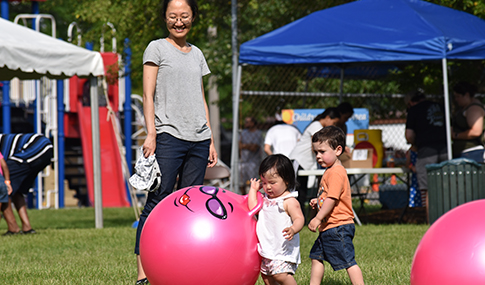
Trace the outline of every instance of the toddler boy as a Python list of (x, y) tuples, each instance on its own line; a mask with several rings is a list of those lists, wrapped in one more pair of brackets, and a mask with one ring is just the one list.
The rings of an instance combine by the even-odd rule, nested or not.
[(330, 263), (334, 271), (346, 269), (352, 284), (364, 284), (362, 272), (355, 260), (355, 253), (352, 240), (355, 232), (350, 186), (346, 171), (338, 158), (345, 148), (345, 134), (340, 128), (333, 126), (326, 126), (312, 136), (312, 146), (318, 163), (326, 170), (323, 175), (320, 184), (320, 190), (317, 197), (309, 201), (312, 208), (318, 207), (318, 213), (310, 222), (308, 226), (311, 231), (319, 230), (319, 235), (312, 248), (310, 254), (312, 261), (310, 285), (320, 285), (324, 275), (324, 260)]

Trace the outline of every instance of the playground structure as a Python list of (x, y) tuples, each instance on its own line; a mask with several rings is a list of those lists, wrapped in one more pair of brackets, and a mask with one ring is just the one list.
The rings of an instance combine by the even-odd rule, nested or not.
[[(34, 192), (35, 200), (28, 204), (39, 209), (51, 207), (50, 196), (54, 194), (54, 208), (64, 208), (64, 179), (69, 180), (69, 187), (76, 190), (80, 205), (92, 205), (94, 200), (95, 176), (100, 176), (102, 185), (102, 207), (128, 207), (135, 197), (125, 181), (130, 174), (132, 147), (132, 117), (131, 100), (124, 100), (131, 97), (131, 83), (128, 77), (121, 76), (121, 57), (116, 51), (115, 29), (111, 23), (106, 23), (112, 29), (113, 43), (113, 50), (109, 52), (100, 51), (104, 64), (106, 84), (98, 84), (98, 90), (103, 90), (99, 99), (99, 120), (101, 173), (97, 173), (93, 166), (93, 153), (91, 116), (92, 112), (89, 94), (90, 88), (88, 79), (81, 79), (76, 76), (60, 81), (44, 78), (37, 80), (22, 80), (14, 79), (8, 83), (7, 94), (4, 94), (2, 104), (4, 132), (10, 132), (10, 123), (5, 115), (5, 105), (10, 106), (10, 99), (16, 106), (28, 109), (34, 113), (33, 119), (34, 131), (42, 134), (51, 139), (55, 148), (53, 160), (54, 186), (45, 192), (42, 181), (48, 173), (39, 174)], [(52, 36), (55, 37), (55, 20), (52, 16), (43, 14), (21, 14), (16, 17), (15, 24), (21, 21), (25, 24), (31, 19), (33, 28), (38, 27), (42, 19), (52, 20)], [(122, 112), (125, 116), (124, 124), (125, 134), (125, 144), (127, 151), (123, 145), (119, 119)], [(69, 29), (70, 34), (75, 26), (78, 34), (78, 45), (80, 45), (81, 33), (75, 23)], [(129, 74), (129, 56), (125, 62), (125, 74)], [(134, 138), (142, 136), (144, 128), (138, 129)], [(104, 34), (101, 38), (101, 49), (104, 49)], [(62, 100), (58, 100), (57, 95), (65, 93)], [(2, 18), (4, 7), (2, 1)], [(134, 115), (142, 113), (137, 110)]]

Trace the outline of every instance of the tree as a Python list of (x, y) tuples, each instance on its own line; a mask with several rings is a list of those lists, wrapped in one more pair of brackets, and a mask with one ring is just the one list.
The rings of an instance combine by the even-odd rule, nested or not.
[[(125, 38), (129, 38), (132, 52), (132, 78), (134, 91), (139, 94), (142, 84), (142, 58), (144, 50), (151, 40), (167, 36), (165, 25), (160, 15), (161, 0), (85, 0), (81, 1), (59, 0), (50, 0), (41, 3), (41, 12), (54, 14), (58, 25), (58, 37), (67, 38), (67, 26), (74, 20), (81, 26), (83, 33), (83, 42), (93, 42), (95, 50), (99, 50), (99, 39), (105, 24), (110, 21), (116, 29), (118, 52), (122, 52), (122, 48)], [(200, 14), (193, 27), (188, 40), (199, 47), (204, 52), (213, 75), (217, 76), (220, 95), (221, 117), (231, 118), (232, 109), (232, 59), (231, 36), (231, 2), (227, 0), (198, 0)], [(318, 10), (352, 2), (347, 0), (307, 1), (281, 0), (238, 0), (238, 45), (282, 26)], [(404, 67), (401, 73), (384, 81), (346, 82), (345, 90), (371, 90), (375, 93), (394, 92), (406, 93), (408, 86), (420, 86), (429, 93), (442, 94), (441, 85), (442, 78), (440, 65), (418, 62)], [(462, 77), (480, 83), (483, 66), (483, 62), (451, 62), (450, 66), (452, 82)], [(472, 1), (468, 0), (435, 0), (430, 2), (461, 10), (485, 19), (485, 0)], [(13, 13), (29, 12), (29, 5), (22, 3), (12, 8)], [(271, 80), (268, 74), (262, 76), (256, 72), (249, 80), (256, 81)], [(294, 76), (290, 81), (295, 89), (301, 88), (302, 77)], [(106, 50), (111, 50), (109, 30), (105, 28)], [(210, 27), (217, 29), (217, 35), (211, 38), (207, 32)], [(338, 83), (331, 83), (333, 92), (338, 92)]]

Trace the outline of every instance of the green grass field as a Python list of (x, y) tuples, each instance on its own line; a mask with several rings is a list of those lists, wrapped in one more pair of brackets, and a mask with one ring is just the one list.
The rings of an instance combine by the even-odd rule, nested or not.
[[(0, 237), (0, 283), (5, 284), (134, 284), (136, 277), (136, 264), (133, 249), (136, 230), (131, 227), (134, 220), (133, 210), (129, 208), (108, 208), (103, 210), (104, 222), (104, 229), (95, 229), (93, 208), (45, 210), (29, 210), (32, 225), (39, 234)], [(357, 261), (362, 270), (366, 284), (409, 284), (409, 279), (412, 260), (416, 247), (429, 225), (405, 225), (372, 225), (356, 226), (356, 236), (354, 240)], [(302, 262), (297, 271), (295, 278), (298, 284), (308, 284), (310, 275), (310, 262), (308, 255), (316, 235), (305, 228), (301, 233), (301, 248)], [(338, 285), (349, 284), (349, 279), (344, 269), (335, 273), (327, 263), (323, 284)], [(0, 223), (0, 234), (7, 230), (4, 219)], [(263, 285), (263, 281), (259, 280), (256, 284)]]

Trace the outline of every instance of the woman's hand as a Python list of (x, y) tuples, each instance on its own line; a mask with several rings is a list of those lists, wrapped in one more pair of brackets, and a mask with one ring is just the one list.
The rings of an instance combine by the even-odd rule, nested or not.
[(148, 157), (154, 154), (156, 149), (156, 135), (147, 135), (147, 137), (144, 142), (143, 147), (143, 153), (145, 157)]
[(215, 148), (213, 141), (211, 139), (211, 142), (209, 152), (209, 156), (208, 167), (212, 167), (215, 166), (218, 160), (218, 155)]

